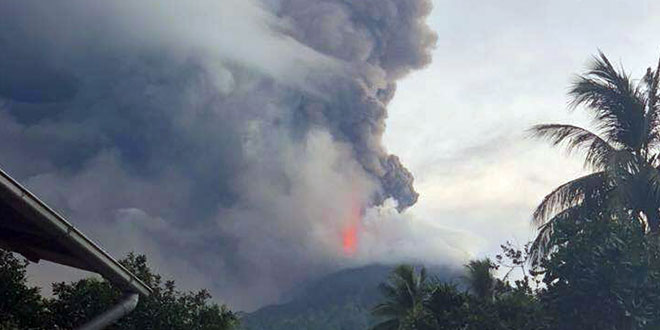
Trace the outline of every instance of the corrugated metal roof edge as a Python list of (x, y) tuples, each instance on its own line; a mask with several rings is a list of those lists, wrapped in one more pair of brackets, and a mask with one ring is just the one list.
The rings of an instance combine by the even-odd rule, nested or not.
[(70, 223), (62, 216), (48, 206), (4, 171), (0, 168), (0, 183), (3, 188), (10, 190), (13, 194), (21, 199), (26, 203), (49, 224), (51, 228), (59, 232), (52, 233), (56, 236), (66, 237), (70, 244), (80, 249), (78, 252), (91, 259), (83, 261), (95, 263), (101, 269), (97, 272), (102, 276), (117, 285), (127, 289), (131, 289), (144, 296), (151, 295), (152, 289), (144, 283), (132, 273), (123, 266), (107, 252), (87, 237)]

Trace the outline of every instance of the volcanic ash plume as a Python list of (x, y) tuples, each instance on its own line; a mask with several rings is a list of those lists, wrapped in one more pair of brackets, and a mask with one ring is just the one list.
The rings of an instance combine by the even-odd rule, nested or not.
[(383, 190), (377, 201), (392, 197), (397, 200), (400, 211), (416, 203), (417, 195), (412, 185), (412, 175), (402, 166), (397, 157), (388, 155), (381, 144), (387, 114), (386, 107), (396, 88), (395, 81), (413, 69), (421, 67), (430, 62), (430, 48), (435, 44), (435, 36), (425, 24), (423, 20), (432, 7), (428, 1), (384, 1), (378, 0), (326, 1), (289, 0), (280, 2), (277, 14), (291, 21), (291, 29), (287, 32), (297, 40), (319, 52), (349, 65), (350, 74), (337, 81), (330, 80), (321, 84), (329, 97), (326, 101), (311, 98), (301, 101), (302, 116), (305, 124), (318, 124), (329, 128), (336, 140), (349, 142), (358, 160), (367, 171), (378, 179)]
[(399, 212), (417, 202), (412, 175), (381, 143), (389, 101), (394, 95), (398, 78), (429, 63), (435, 36), (424, 22), (431, 8), (429, 0), (270, 0), (128, 1), (64, 0), (56, 2), (0, 0), (0, 46), (0, 139), (0, 163), (116, 255), (132, 250), (149, 255), (156, 267), (193, 287), (205, 286), (237, 308), (252, 308), (275, 300), (293, 284), (344, 265), (345, 249), (359, 253), (360, 219), (365, 209), (393, 199)]

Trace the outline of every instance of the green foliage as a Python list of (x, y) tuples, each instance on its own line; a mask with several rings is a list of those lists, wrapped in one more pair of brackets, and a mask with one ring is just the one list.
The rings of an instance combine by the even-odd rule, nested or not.
[(603, 221), (566, 222), (557, 225), (554, 234), (559, 245), (551, 257), (545, 260), (542, 265), (545, 271), (543, 280), (547, 287), (541, 296), (548, 311), (557, 322), (558, 329), (660, 329), (660, 256), (657, 235), (647, 235), (640, 226), (629, 220)]
[(660, 62), (656, 69), (649, 68), (642, 80), (633, 80), (622, 70), (617, 70), (601, 52), (586, 73), (578, 77), (571, 89), (572, 107), (582, 106), (594, 116), (596, 128), (593, 132), (576, 126), (559, 124), (539, 125), (533, 128), (534, 135), (547, 139), (554, 145), (563, 145), (570, 151), (582, 151), (585, 157), (585, 166), (595, 172), (559, 186), (545, 197), (533, 214), (540, 230), (532, 246), (532, 263), (538, 272), (530, 272), (530, 276), (543, 279), (544, 289), (532, 293), (540, 302), (553, 329), (602, 329), (609, 330), (660, 329), (660, 254), (658, 239), (660, 228), (660, 109), (658, 90), (660, 82)]
[(21, 329), (36, 328), (40, 326), (45, 312), (45, 304), (39, 293), (39, 288), (28, 287), (26, 273), (27, 261), (17, 258), (14, 254), (0, 249), (0, 329)]
[[(210, 302), (211, 295), (205, 290), (194, 292), (182, 292), (177, 290), (174, 281), (164, 281), (161, 276), (152, 272), (148, 267), (146, 256), (130, 255), (120, 262), (154, 290), (152, 295), (142, 299), (134, 311), (108, 329), (180, 329), (219, 330), (230, 329), (236, 325), (236, 316), (225, 307)], [(64, 328), (82, 324), (118, 302), (121, 296), (121, 292), (114, 288), (106, 281), (91, 278), (72, 283), (60, 283), (54, 284), (53, 291), (56, 298), (51, 302), (51, 308), (54, 313), (54, 325)]]
[(465, 280), (468, 286), (474, 295), (480, 299), (489, 300), (494, 297), (497, 282), (492, 272), (498, 268), (488, 257), (483, 259), (475, 260), (470, 260), (465, 266), (466, 271)]
[(466, 326), (470, 312), (470, 297), (467, 293), (459, 291), (455, 285), (447, 283), (436, 282), (430, 288), (430, 294), (429, 299), (425, 302), (425, 306), (429, 314), (425, 328), (430, 329), (446, 330), (455, 329), (462, 329)]
[(400, 265), (393, 270), (387, 282), (380, 285), (380, 289), (385, 298), (384, 301), (376, 306), (373, 311), (374, 315), (384, 319), (372, 328), (376, 330), (419, 329), (427, 322), (428, 314), (425, 304), (428, 299), (429, 293), (429, 288), (428, 279), (425, 268), (421, 268), (417, 273), (414, 267), (409, 265)]
[[(488, 259), (470, 261), (466, 266), (466, 277), (469, 291), (462, 291), (456, 285), (437, 280), (427, 281), (414, 280), (422, 278), (422, 272), (416, 277), (412, 266), (401, 266), (395, 269), (389, 281), (384, 286), (384, 302), (378, 305), (373, 311), (376, 316), (387, 316), (372, 329), (405, 330), (411, 329), (426, 330), (449, 330), (460, 329), (465, 330), (550, 329), (540, 301), (529, 286), (529, 279), (519, 280), (513, 287), (507, 282), (494, 278), (492, 272), (497, 266)], [(420, 289), (411, 290), (411, 287)]]
[[(26, 262), (19, 260), (11, 254), (0, 250), (0, 288), (2, 288), (0, 303), (0, 329), (24, 328), (45, 329), (70, 329), (81, 325), (107, 310), (120, 301), (122, 293), (105, 280), (89, 278), (74, 282), (53, 284), (53, 299), (44, 299), (40, 297), (37, 289), (27, 287), (25, 277)], [(228, 310), (226, 306), (221, 306), (211, 302), (211, 295), (205, 290), (193, 292), (182, 292), (176, 289), (175, 281), (164, 281), (160, 275), (153, 273), (148, 266), (146, 257), (129, 254), (121, 263), (155, 290), (151, 296), (141, 298), (135, 310), (107, 329), (163, 329), (226, 330), (235, 328), (238, 322), (235, 314)]]
[(563, 184), (546, 196), (532, 215), (540, 230), (533, 246), (534, 259), (538, 260), (549, 253), (559, 243), (554, 241), (552, 232), (556, 223), (583, 219), (616, 218), (619, 213), (628, 214), (631, 221), (643, 224), (645, 230), (660, 232), (660, 172), (658, 168), (660, 153), (660, 107), (658, 89), (660, 78), (660, 64), (655, 70), (649, 67), (644, 78), (638, 81), (630, 79), (623, 69), (617, 70), (603, 53), (599, 53), (586, 73), (578, 76), (569, 93), (572, 98), (571, 108), (581, 106), (593, 116), (596, 126), (594, 131), (571, 125), (561, 124), (546, 124), (533, 127), (533, 135), (549, 140), (554, 146), (564, 146), (570, 152), (581, 152), (585, 159), (585, 165), (592, 173)]

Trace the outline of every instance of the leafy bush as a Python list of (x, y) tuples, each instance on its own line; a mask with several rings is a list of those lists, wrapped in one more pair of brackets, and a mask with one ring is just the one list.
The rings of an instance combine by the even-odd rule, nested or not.
[(45, 313), (46, 313), (45, 302), (40, 296), (38, 288), (28, 287), (26, 273), (27, 261), (18, 258), (13, 254), (0, 249), (0, 330), (34, 328), (39, 327)]
[(547, 287), (541, 294), (544, 304), (557, 323), (558, 329), (660, 329), (660, 252), (658, 244), (658, 236), (646, 234), (639, 224), (629, 220), (621, 221), (601, 221), (566, 222), (556, 225), (554, 236), (560, 246), (541, 264), (545, 271), (543, 280)]
[[(37, 288), (27, 287), (26, 274), (27, 263), (10, 253), (0, 250), (0, 329), (70, 329), (83, 324), (112, 307), (121, 299), (122, 293), (105, 280), (90, 278), (68, 283), (53, 283), (53, 298), (46, 299), (41, 297)], [(154, 290), (151, 296), (141, 298), (135, 310), (107, 329), (168, 329), (221, 330), (234, 329), (238, 322), (236, 315), (224, 305), (219, 305), (211, 301), (211, 295), (205, 290), (193, 292), (182, 292), (177, 290), (174, 281), (164, 281), (161, 275), (156, 274), (148, 267), (146, 256), (130, 254), (120, 262)]]

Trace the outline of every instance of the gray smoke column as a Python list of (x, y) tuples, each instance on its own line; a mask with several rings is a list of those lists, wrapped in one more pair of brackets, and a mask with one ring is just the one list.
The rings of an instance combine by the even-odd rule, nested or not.
[(333, 95), (330, 102), (317, 103), (312, 100), (305, 100), (301, 105), (306, 123), (321, 122), (329, 127), (335, 136), (342, 140), (350, 141), (358, 159), (367, 171), (378, 178), (384, 191), (378, 201), (391, 197), (397, 199), (400, 211), (412, 205), (417, 201), (417, 194), (412, 185), (412, 176), (395, 156), (388, 155), (381, 144), (387, 113), (386, 106), (393, 96), (396, 88), (395, 81), (413, 69), (422, 67), (430, 62), (430, 49), (435, 43), (436, 37), (425, 24), (424, 19), (431, 9), (429, 1), (351, 0), (322, 1), (290, 0), (281, 2), (277, 11), (279, 15), (291, 20), (293, 26), (290, 33), (294, 38), (322, 53), (350, 63), (355, 70), (349, 81), (335, 83), (328, 87)]
[[(362, 220), (366, 209), (389, 207), (402, 211), (417, 201), (411, 173), (381, 145), (388, 105), (395, 93), (397, 79), (428, 64), (436, 37), (424, 22), (431, 8), (429, 0), (206, 0), (192, 1), (0, 0), (0, 164), (118, 255), (131, 250), (148, 254), (159, 270), (180, 278), (191, 287), (205, 286), (237, 308), (252, 308), (279, 299), (282, 292), (300, 281), (345, 266), (382, 259), (382, 246), (389, 245)], [(359, 229), (366, 239), (353, 256), (346, 256), (340, 247), (343, 234)], [(389, 214), (392, 221), (405, 222), (400, 215)]]

